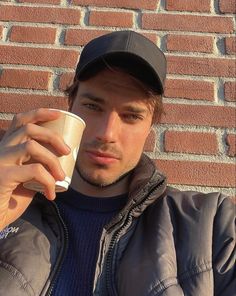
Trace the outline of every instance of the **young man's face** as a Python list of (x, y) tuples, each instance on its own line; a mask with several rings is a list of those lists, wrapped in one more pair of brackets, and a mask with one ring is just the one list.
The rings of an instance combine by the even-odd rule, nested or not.
[(82, 117), (86, 123), (86, 128), (81, 143), (76, 167), (85, 180), (90, 183), (102, 186), (106, 186), (115, 182), (121, 177), (135, 167), (139, 160), (152, 123), (153, 108), (148, 104), (147, 97), (144, 92), (137, 83), (125, 73), (108, 70), (104, 70), (96, 76), (80, 83), (77, 95), (72, 107), (70, 111)]

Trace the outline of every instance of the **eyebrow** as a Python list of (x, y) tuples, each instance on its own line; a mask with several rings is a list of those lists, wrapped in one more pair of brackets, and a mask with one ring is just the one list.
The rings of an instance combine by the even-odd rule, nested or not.
[[(104, 104), (105, 104), (105, 100), (102, 98), (92, 94), (88, 92), (86, 92), (79, 95), (81, 96), (79, 97), (89, 99), (97, 103)], [(126, 111), (138, 114), (143, 114), (148, 112), (149, 111), (145, 108), (144, 108), (137, 106), (132, 105), (129, 105), (125, 106), (125, 108)]]
[(104, 104), (105, 102), (106, 101), (102, 98), (96, 96), (90, 93), (87, 92), (85, 93), (80, 94), (80, 97), (89, 99), (95, 102), (102, 103)]

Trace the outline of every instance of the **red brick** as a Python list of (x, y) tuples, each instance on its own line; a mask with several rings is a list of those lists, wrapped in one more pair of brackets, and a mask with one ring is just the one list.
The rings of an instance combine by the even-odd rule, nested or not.
[(61, 96), (51, 96), (31, 94), (21, 93), (0, 93), (0, 100), (1, 112), (4, 113), (4, 112), (9, 113), (14, 113), (25, 112), (34, 109), (42, 107), (49, 108), (59, 108), (66, 110), (67, 106), (67, 100), (65, 97)]
[(6, 130), (9, 126), (11, 122), (11, 120), (5, 120), (1, 119), (0, 122), (0, 129), (2, 130)]
[(16, 46), (2, 45), (0, 48), (0, 64), (14, 64), (31, 65), (61, 67), (67, 67), (74, 68), (76, 64), (78, 57), (78, 53), (74, 50), (57, 49), (43, 48), (33, 48)]
[(233, 33), (234, 29), (233, 19), (232, 17), (212, 16), (186, 15), (171, 14), (149, 13), (144, 13), (142, 19), (142, 28), (147, 29), (161, 30), (168, 31), (187, 31), (200, 32), (221, 33)]
[(151, 130), (147, 138), (145, 143), (144, 150), (146, 152), (153, 152), (155, 148), (156, 136), (154, 130)]
[(72, 4), (84, 6), (88, 5), (100, 7), (105, 7), (124, 8), (143, 9), (148, 9), (153, 10), (151, 9), (156, 9), (159, 2), (159, 0), (141, 0), (137, 1), (131, 0), (118, 0), (120, 1), (112, 0), (72, 0)]
[(220, 12), (225, 13), (236, 13), (236, 4), (235, 0), (220, 0), (219, 2), (219, 6)]
[(8, 128), (11, 122), (11, 120), (0, 120), (0, 141)]
[(226, 187), (235, 187), (235, 165), (226, 163), (207, 162), (185, 161), (163, 160), (156, 160), (157, 165), (161, 171), (162, 171), (166, 174), (168, 178), (168, 182), (172, 184), (191, 185), (209, 186)]
[(217, 155), (219, 151), (218, 148), (218, 143), (217, 139), (216, 134), (212, 133), (189, 132), (188, 131), (184, 132), (180, 131), (166, 131), (164, 137), (164, 149), (166, 152), (185, 153), (195, 154), (212, 155)]
[[(91, 40), (102, 35), (112, 32), (111, 30), (103, 30), (83, 29), (69, 29), (66, 31), (65, 38), (65, 44), (68, 45), (78, 45), (82, 46), (86, 44)], [(153, 42), (156, 44), (158, 40), (158, 36), (154, 33), (143, 33), (142, 31), (142, 34), (148, 38)]]
[(218, 77), (235, 77), (236, 72), (235, 59), (215, 58), (206, 58), (194, 57), (172, 56), (167, 56), (168, 66), (168, 73), (173, 74), (179, 74), (198, 75)]
[(213, 37), (209, 36), (203, 36), (183, 35), (177, 35), (173, 34), (167, 36), (167, 50), (170, 51), (176, 51), (191, 52), (195, 52), (212, 53), (213, 51), (213, 44), (214, 40)]
[(177, 0), (179, 1), (173, 0), (166, 0), (166, 10), (173, 11), (182, 11), (201, 12), (210, 12), (211, 10), (211, 1), (209, 0)]
[(56, 30), (55, 28), (37, 27), (14, 26), (11, 28), (10, 41), (15, 42), (21, 42), (23, 43), (27, 42), (31, 43), (52, 44), (55, 42), (56, 34)]
[(236, 82), (234, 82), (228, 81), (230, 82), (225, 82), (224, 87), (225, 100), (227, 101), (231, 101), (236, 102)]
[(0, 6), (0, 17), (1, 21), (7, 21), (30, 22), (41, 23), (76, 24), (80, 24), (80, 20), (81, 14), (80, 10), (76, 9), (68, 8), (55, 8), (41, 7), (15, 6), (7, 5), (5, 6)]
[(104, 30), (97, 30), (79, 29), (69, 29), (66, 31), (65, 38), (65, 44), (68, 45), (79, 45), (81, 46), (86, 44), (91, 40), (95, 38), (110, 32), (112, 31)]
[(47, 90), (48, 88), (48, 84), (51, 74), (50, 72), (40, 71), (34, 71), (18, 69), (5, 69), (1, 72), (0, 79), (0, 86), (2, 87), (19, 88), (34, 89), (38, 89)]
[(226, 143), (228, 147), (228, 149), (227, 154), (232, 157), (235, 157), (236, 155), (236, 135), (234, 134), (228, 134), (226, 138)]
[(236, 124), (236, 115), (235, 108), (232, 107), (218, 106), (194, 105), (178, 104), (165, 104), (164, 107), (166, 114), (162, 116), (161, 122), (170, 124), (187, 125), (208, 126), (226, 128), (234, 128)]
[(214, 101), (214, 84), (213, 82), (205, 81), (192, 80), (174, 79), (167, 79), (165, 85), (165, 97), (176, 98), (190, 99), (197, 100), (201, 100)]
[(18, 0), (19, 3), (33, 3), (48, 4), (60, 4), (61, 2), (61, 0)]
[(236, 38), (234, 37), (226, 37), (225, 40), (226, 53), (229, 54), (236, 54)]
[(91, 11), (90, 14), (89, 21), (89, 25), (96, 26), (103, 26), (122, 27), (132, 27), (133, 25), (133, 13), (129, 12), (120, 12), (102, 11)]
[(3, 26), (0, 26), (0, 39), (2, 39), (3, 33)]
[(59, 86), (59, 90), (63, 91), (69, 86), (70, 86), (73, 81), (74, 73), (74, 72), (70, 73), (63, 73), (60, 78)]

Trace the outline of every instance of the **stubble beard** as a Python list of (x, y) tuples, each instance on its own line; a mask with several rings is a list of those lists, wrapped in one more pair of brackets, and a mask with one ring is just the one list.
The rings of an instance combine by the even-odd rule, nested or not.
[[(112, 180), (106, 180), (108, 181), (96, 179), (91, 176), (77, 164), (76, 166), (76, 170), (79, 175), (83, 181), (94, 187), (101, 188), (106, 188), (116, 184), (123, 180), (126, 177), (130, 174), (131, 174), (132, 169), (120, 175)], [(104, 168), (104, 166), (100, 165), (102, 166), (99, 166), (100, 169)]]

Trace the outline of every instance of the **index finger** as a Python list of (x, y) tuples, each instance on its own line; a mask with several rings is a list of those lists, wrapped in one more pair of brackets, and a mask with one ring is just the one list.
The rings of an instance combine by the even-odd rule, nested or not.
[(13, 120), (13, 124), (17, 127), (24, 125), (28, 123), (36, 123), (48, 121), (56, 119), (60, 116), (61, 112), (59, 110), (46, 108), (41, 108), (33, 110), (23, 113), (20, 113), (14, 116)]
[(6, 134), (8, 135), (12, 133), (12, 132), (20, 127), (25, 125), (28, 123), (37, 123), (55, 120), (59, 117), (60, 117), (61, 113), (59, 110), (53, 109), (44, 108), (41, 108), (33, 110), (27, 112), (16, 114), (13, 119), (9, 129), (8, 130)]

